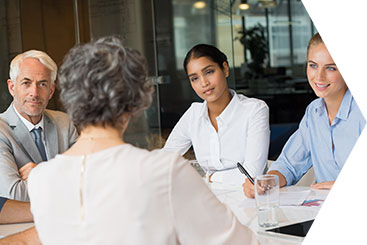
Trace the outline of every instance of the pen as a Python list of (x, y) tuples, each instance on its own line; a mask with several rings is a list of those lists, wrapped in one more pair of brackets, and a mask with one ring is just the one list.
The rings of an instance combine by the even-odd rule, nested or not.
[(242, 174), (245, 174), (252, 184), (254, 185), (254, 181), (253, 179), (243, 166), (242, 166), (238, 161), (237, 166)]

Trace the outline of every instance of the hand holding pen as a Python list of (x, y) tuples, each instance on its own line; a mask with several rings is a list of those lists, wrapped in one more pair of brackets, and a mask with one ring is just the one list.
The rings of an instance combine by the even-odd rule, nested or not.
[(250, 197), (248, 198), (253, 198), (255, 197), (254, 186), (254, 180), (244, 167), (239, 163), (237, 163), (237, 166), (241, 172), (241, 173), (245, 174), (247, 178), (243, 184), (243, 188), (245, 196)]
[(237, 165), (238, 169), (239, 167), (240, 172), (246, 175), (246, 176), (253, 185), (255, 184), (254, 180), (243, 166), (238, 162)]

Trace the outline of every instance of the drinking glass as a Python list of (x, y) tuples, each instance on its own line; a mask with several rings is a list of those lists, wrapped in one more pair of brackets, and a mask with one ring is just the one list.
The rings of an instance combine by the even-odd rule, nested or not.
[(196, 160), (191, 160), (189, 161), (191, 165), (192, 166), (193, 166), (204, 179), (207, 184), (211, 183), (210, 182), (210, 177), (215, 171), (215, 170), (210, 168), (208, 162), (206, 162), (204, 166), (200, 165), (200, 163)]
[(203, 168), (202, 168), (197, 160), (190, 160), (189, 162), (194, 169), (199, 173), (201, 177), (204, 177), (206, 173)]
[(259, 226), (263, 228), (268, 228), (273, 227), (278, 225), (278, 221), (276, 212), (279, 206), (279, 179), (277, 175), (263, 175), (255, 177), (255, 197), (257, 206), (258, 222)]

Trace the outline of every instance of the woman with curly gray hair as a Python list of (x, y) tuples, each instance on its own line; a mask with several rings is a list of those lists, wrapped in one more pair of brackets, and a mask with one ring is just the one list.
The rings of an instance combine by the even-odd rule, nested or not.
[(152, 92), (152, 87), (146, 78), (145, 60), (138, 52), (123, 47), (119, 39), (112, 37), (106, 37), (90, 43), (75, 47), (68, 53), (60, 70), (59, 78), (61, 91), (61, 99), (69, 115), (80, 130), (80, 136), (76, 143), (66, 152), (45, 163), (40, 165), (31, 172), (28, 185), (32, 211), (40, 240), (45, 244), (211, 244), (248, 244), (257, 243), (252, 232), (246, 227), (241, 225), (227, 207), (220, 203), (192, 167), (178, 154), (144, 150), (125, 143), (123, 139), (123, 134), (132, 115), (150, 104)]

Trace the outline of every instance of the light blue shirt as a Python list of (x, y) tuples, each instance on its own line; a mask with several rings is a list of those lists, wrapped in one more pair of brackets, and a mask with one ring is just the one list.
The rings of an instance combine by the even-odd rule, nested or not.
[(317, 182), (332, 181), (336, 179), (353, 148), (363, 129), (366, 122), (358, 106), (352, 96), (349, 90), (346, 91), (337, 115), (330, 126), (328, 116), (324, 100), (320, 98), (313, 101), (307, 108), (304, 116), (297, 131), (291, 136), (285, 145), (280, 156), (270, 167), (269, 171), (275, 170), (280, 172), (286, 179), (288, 185), (293, 185), (313, 166), (316, 179)]

